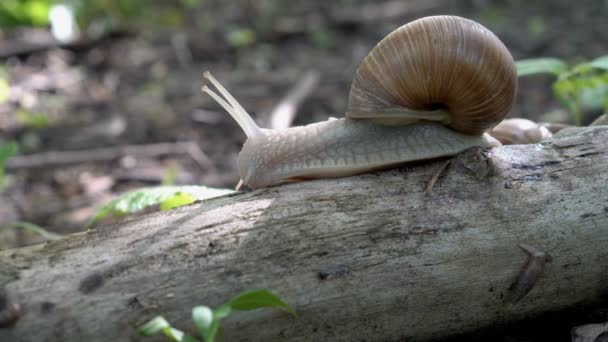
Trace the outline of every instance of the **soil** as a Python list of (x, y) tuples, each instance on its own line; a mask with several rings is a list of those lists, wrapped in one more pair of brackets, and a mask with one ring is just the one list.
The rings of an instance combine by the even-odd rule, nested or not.
[[(209, 97), (201, 92), (203, 70), (210, 70), (254, 117), (260, 126), (267, 126), (273, 110), (306, 73), (313, 71), (320, 75), (318, 84), (299, 105), (294, 126), (342, 116), (346, 104), (351, 78), (360, 61), (383, 36), (402, 24), (426, 15), (453, 14), (476, 20), (497, 34), (517, 59), (551, 56), (574, 62), (608, 54), (608, 3), (592, 0), (539, 2), (474, 0), (461, 2), (432, 0), (396, 1), (311, 1), (268, 9), (269, 1), (258, 2), (206, 0), (201, 8), (184, 13), (179, 23), (170, 27), (152, 25), (117, 32), (104, 38), (59, 47), (28, 49), (27, 41), (34, 37), (45, 42), (52, 42), (45, 31), (25, 30), (3, 33), (1, 53), (10, 88), (8, 99), (0, 105), (0, 132), (2, 139), (19, 141), (21, 152), (8, 167), (9, 181), (0, 194), (0, 226), (8, 226), (17, 221), (32, 222), (56, 233), (65, 234), (80, 231), (100, 206), (126, 190), (160, 184), (168, 174), (175, 174), (175, 184), (198, 184), (232, 189), (238, 180), (235, 161), (245, 137), (233, 120)], [(511, 117), (525, 117), (540, 121), (571, 122), (571, 117), (552, 96), (551, 77), (522, 78)], [(21, 231), (5, 230), (0, 235), (0, 249), (41, 241), (41, 237)], [(120, 149), (160, 143), (171, 147), (180, 142), (194, 142), (200, 149), (197, 159), (190, 151), (162, 153), (160, 145), (148, 146), (152, 153)], [(57, 153), (44, 160), (45, 153), (66, 152), (60, 156), (74, 157), (73, 151), (84, 151), (89, 161), (60, 162)], [(255, 28), (253, 41), (236, 41), (229, 35), (249, 27)], [(542, 341), (542, 337), (528, 337), (503, 341)], [(589, 111), (587, 122), (600, 112)]]

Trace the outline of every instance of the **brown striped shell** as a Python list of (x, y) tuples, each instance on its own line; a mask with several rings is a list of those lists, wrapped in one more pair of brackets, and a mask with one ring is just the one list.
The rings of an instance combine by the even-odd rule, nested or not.
[(463, 133), (478, 134), (498, 124), (508, 113), (514, 100), (517, 86), (517, 73), (513, 58), (502, 42), (489, 30), (474, 21), (454, 16), (433, 16), (419, 19), (402, 26), (391, 33), (376, 45), (359, 67), (352, 82), (346, 116), (354, 118), (369, 117), (376, 111), (394, 107), (418, 111), (446, 111), (451, 115), (447, 124), (452, 128)]

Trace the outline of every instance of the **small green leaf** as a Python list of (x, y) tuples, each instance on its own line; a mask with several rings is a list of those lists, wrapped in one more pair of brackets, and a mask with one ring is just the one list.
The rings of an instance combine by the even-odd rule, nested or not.
[(213, 315), (215, 319), (222, 319), (226, 317), (231, 313), (232, 309), (230, 305), (226, 304), (219, 307), (213, 311)]
[(172, 340), (177, 342), (181, 342), (184, 338), (185, 334), (181, 331), (172, 327), (168, 327), (163, 329), (163, 333)]
[(296, 314), (294, 310), (277, 296), (266, 289), (259, 289), (256, 290), (244, 292), (234, 297), (228, 304), (235, 310), (252, 310), (265, 307), (272, 307), (280, 309), (290, 313), (295, 316)]
[(194, 308), (192, 312), (193, 319), (200, 333), (204, 338), (205, 342), (214, 342), (217, 335), (220, 330), (220, 321), (229, 315), (231, 311), (230, 305), (221, 305), (217, 310), (212, 310), (208, 307), (204, 306), (198, 306)]
[(187, 334), (185, 334), (181, 340), (181, 342), (199, 342), (199, 340), (192, 336)]
[[(149, 206), (160, 205), (167, 201), (164, 207), (171, 207), (171, 205), (182, 203), (187, 204), (192, 203), (186, 195), (190, 196), (196, 200), (203, 200), (235, 192), (234, 190), (224, 189), (219, 189), (202, 186), (160, 186), (158, 187), (143, 188), (125, 193), (120, 196), (98, 210), (89, 223), (89, 226), (109, 215), (113, 215), (116, 217), (120, 217), (126, 214), (138, 212)], [(185, 195), (180, 195), (175, 198), (180, 192)]]
[(17, 151), (17, 144), (14, 142), (10, 142), (0, 145), (0, 167), (3, 167), (6, 163), (8, 159), (14, 155)]
[(603, 56), (598, 58), (596, 58), (588, 64), (594, 68), (606, 70), (608, 70), (608, 56)]
[(181, 331), (172, 327), (162, 316), (158, 316), (153, 319), (144, 325), (139, 329), (139, 334), (143, 336), (151, 336), (161, 332), (163, 333), (173, 341), (180, 342), (198, 342), (197, 339), (189, 335), (185, 334)]
[(231, 46), (236, 48), (248, 46), (252, 44), (256, 41), (256, 33), (252, 29), (243, 27), (239, 27), (231, 30), (225, 36), (227, 41)]
[(174, 208), (190, 204), (196, 201), (196, 198), (189, 194), (184, 192), (177, 192), (171, 197), (163, 201), (160, 205), (161, 210), (164, 211), (170, 210)]
[(17, 119), (24, 125), (29, 128), (34, 129), (42, 129), (48, 127), (49, 123), (49, 120), (47, 115), (40, 113), (33, 112), (24, 110), (17, 110), (16, 115)]
[(581, 75), (583, 76), (593, 70), (593, 67), (589, 64), (591, 63), (581, 63), (571, 68), (571, 71), (575, 74)]
[(555, 58), (539, 58), (535, 59), (530, 59), (520, 60), (516, 62), (517, 73), (519, 77), (524, 76), (538, 74), (548, 74), (559, 75), (567, 70), (567, 66), (562, 60)]
[(170, 324), (161, 316), (158, 316), (148, 322), (139, 329), (139, 334), (143, 336), (150, 336), (162, 331), (166, 328), (170, 328)]
[(195, 306), (192, 311), (192, 318), (200, 333), (205, 339), (207, 341), (211, 327), (213, 323), (214, 319), (213, 311), (209, 307), (205, 306)]

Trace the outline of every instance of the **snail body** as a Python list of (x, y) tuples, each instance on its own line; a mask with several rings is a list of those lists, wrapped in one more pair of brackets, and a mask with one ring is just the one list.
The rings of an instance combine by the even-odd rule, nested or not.
[(513, 102), (516, 89), (516, 71), (513, 59), (507, 49), (496, 36), (479, 24), (464, 18), (449, 16), (438, 16), (419, 19), (392, 32), (375, 47), (357, 69), (350, 91), (346, 117), (282, 130), (260, 129), (231, 95), (208, 72), (204, 75), (217, 89), (223, 98), (206, 86), (202, 89), (211, 96), (237, 121), (248, 137), (238, 158), (238, 167), (241, 180), (250, 187), (257, 188), (299, 179), (342, 177), (396, 166), (405, 162), (454, 155), (474, 146), (491, 147), (501, 144), (484, 132), (498, 123), (506, 116)]
[(502, 121), (488, 133), (505, 145), (516, 144), (535, 144), (552, 137), (552, 133), (546, 126), (539, 124), (527, 119), (519, 118), (510, 118)]

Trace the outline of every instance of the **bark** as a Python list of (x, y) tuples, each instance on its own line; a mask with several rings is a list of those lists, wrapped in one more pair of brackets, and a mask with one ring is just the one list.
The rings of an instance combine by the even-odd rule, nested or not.
[[(273, 310), (260, 310), (233, 315), (223, 321), (226, 341), (419, 341), (513, 321), (533, 315), (605, 299), (608, 289), (608, 126), (574, 130), (541, 144), (505, 146), (487, 151), (469, 151), (456, 158), (441, 175), (430, 194), (425, 194), (425, 185), (442, 162), (425, 162), (393, 170), (334, 180), (309, 181), (236, 194), (95, 229), (48, 244), (0, 252), (0, 283), (6, 290), (3, 315), (7, 316), (7, 301), (21, 306), (15, 325), (0, 330), (0, 341), (137, 341), (136, 327), (160, 313), (181, 329), (191, 329), (190, 308), (198, 303), (216, 307), (240, 291), (267, 287), (297, 308), (298, 318)], [(552, 257), (530, 292), (514, 305), (510, 287), (526, 265), (534, 265), (517, 245), (523, 243), (547, 251)], [(529, 284), (524, 282), (511, 287), (516, 290)]]

